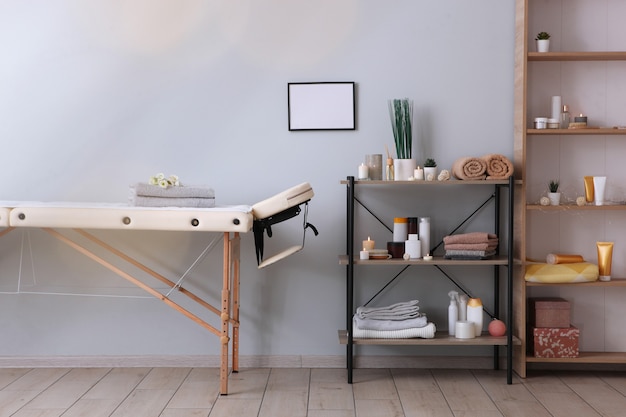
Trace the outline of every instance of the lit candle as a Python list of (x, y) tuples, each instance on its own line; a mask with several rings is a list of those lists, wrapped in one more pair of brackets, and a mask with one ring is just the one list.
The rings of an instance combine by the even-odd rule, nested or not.
[(420, 167), (418, 166), (414, 171), (414, 176), (416, 180), (424, 180), (424, 170)]
[(363, 163), (358, 167), (358, 179), (360, 180), (364, 180), (369, 178), (369, 170), (368, 166)]
[(431, 261), (433, 258), (434, 257), (429, 254), (428, 254), (424, 256), (423, 259), (425, 261)]
[(369, 250), (368, 252), (365, 248), (361, 251), (360, 252), (360, 259), (363, 260), (368, 260), (369, 258)]
[(364, 250), (370, 251), (374, 249), (375, 247), (375, 241), (370, 239), (370, 237), (368, 237), (368, 239), (363, 241), (363, 246)]
[(587, 117), (585, 116), (581, 113), (580, 116), (576, 116), (575, 118), (575, 122), (578, 123), (587, 123)]

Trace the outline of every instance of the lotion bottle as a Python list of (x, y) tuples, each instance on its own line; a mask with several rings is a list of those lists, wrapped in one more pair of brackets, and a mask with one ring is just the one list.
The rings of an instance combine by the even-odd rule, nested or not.
[(458, 319), (458, 307), (457, 302), (458, 296), (458, 292), (454, 291), (450, 291), (448, 294), (450, 298), (450, 303), (448, 309), (448, 320), (449, 336), (455, 336), (456, 323)]
[(470, 298), (467, 304), (467, 320), (474, 324), (475, 332), (476, 337), (480, 336), (482, 332), (483, 322), (483, 308), (482, 303), (480, 298)]

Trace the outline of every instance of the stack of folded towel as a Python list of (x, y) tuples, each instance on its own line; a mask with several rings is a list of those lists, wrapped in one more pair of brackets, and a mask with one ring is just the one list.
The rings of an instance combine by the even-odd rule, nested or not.
[(146, 183), (138, 183), (131, 186), (129, 200), (131, 206), (158, 207), (181, 207), (210, 208), (215, 206), (215, 194), (213, 189), (201, 186), (172, 186), (165, 188), (159, 186)]
[(434, 338), (436, 329), (434, 324), (427, 321), (427, 316), (419, 312), (418, 300), (406, 301), (382, 307), (358, 307), (353, 319), (353, 337), (358, 338), (388, 338), (392, 339), (409, 338)]
[(443, 240), (445, 252), (445, 258), (452, 259), (484, 259), (495, 255), (499, 240), (496, 234), (484, 232), (471, 232), (463, 234), (445, 236)]

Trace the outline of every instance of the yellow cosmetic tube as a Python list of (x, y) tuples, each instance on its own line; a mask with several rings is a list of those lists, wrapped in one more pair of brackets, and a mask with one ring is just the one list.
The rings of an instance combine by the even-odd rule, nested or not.
[(612, 257), (614, 242), (597, 242), (598, 265), (599, 269), (599, 281), (611, 281), (611, 271)]
[(591, 203), (589, 202), (594, 202), (594, 189), (593, 176), (584, 176), (584, 180), (585, 198), (586, 202)]

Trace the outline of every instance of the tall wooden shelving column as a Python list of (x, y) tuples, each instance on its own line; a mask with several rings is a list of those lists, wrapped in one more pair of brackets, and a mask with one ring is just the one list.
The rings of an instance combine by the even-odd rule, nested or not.
[[(614, 123), (626, 124), (626, 120), (616, 120), (615, 112), (611, 116), (608, 108), (616, 103), (618, 108), (625, 97), (608, 99), (608, 91), (626, 91), (626, 87), (619, 77), (608, 78), (609, 62), (626, 61), (626, 45), (617, 31), (621, 31), (617, 20), (593, 33), (611, 39), (617, 40), (606, 45), (618, 45), (619, 51), (595, 50), (568, 50), (559, 51), (552, 47), (550, 53), (536, 53), (531, 42), (538, 27), (530, 19), (540, 17), (541, 31), (558, 32), (553, 34), (561, 37), (560, 48), (565, 46), (564, 32), (579, 42), (591, 29), (588, 24), (584, 29), (572, 24), (572, 17), (588, 20), (600, 9), (607, 20), (622, 11), (610, 9), (624, 7), (606, 0), (568, 3), (557, 0), (516, 0), (516, 11), (514, 117), (514, 160), (516, 176), (522, 181), (516, 190), (515, 223), (514, 229), (516, 266), (514, 270), (514, 334), (523, 342), (514, 349), (514, 371), (525, 378), (529, 363), (626, 364), (626, 346), (619, 346), (619, 342), (608, 342), (609, 334), (605, 332), (590, 335), (591, 326), (582, 330), (581, 338), (595, 339), (599, 335), (604, 338), (598, 345), (611, 345), (605, 349), (582, 350), (578, 358), (542, 359), (527, 353), (527, 346), (533, 342), (528, 338), (527, 301), (531, 289), (552, 294), (566, 292), (578, 301), (588, 295), (584, 291), (602, 291), (602, 295), (622, 290), (618, 287), (626, 287), (622, 260), (613, 261), (620, 267), (611, 282), (598, 282), (579, 284), (531, 284), (524, 281), (525, 259), (536, 256), (549, 247), (581, 248), (595, 245), (595, 240), (602, 236), (619, 239), (621, 232), (613, 230), (613, 224), (626, 221), (626, 204), (579, 207), (573, 204), (551, 207), (538, 206), (536, 202), (541, 180), (561, 177), (562, 181), (571, 183), (571, 189), (581, 194), (582, 175), (603, 175), (590, 172), (611, 172), (613, 182), (620, 184), (626, 181), (625, 170), (610, 163), (612, 154), (623, 145), (611, 138), (626, 134), (626, 130), (611, 127)], [(585, 103), (596, 111), (594, 128), (575, 130), (537, 130), (532, 128), (532, 119), (546, 110), (538, 105), (549, 100), (551, 95), (562, 95), (567, 100), (571, 98), (581, 107)], [(597, 108), (600, 101), (590, 104), (593, 98), (590, 94), (573, 91), (573, 86), (586, 86), (594, 76), (588, 69), (604, 75), (607, 83), (599, 90), (606, 94), (603, 111)], [(592, 229), (594, 236), (582, 236), (583, 245), (572, 238), (572, 214), (579, 223), (592, 218), (603, 232)], [(570, 160), (588, 152), (595, 165), (581, 167)], [(553, 80), (548, 92), (537, 87), (537, 76), (545, 74)], [(557, 236), (550, 236), (550, 232), (532, 225), (532, 221), (546, 225), (558, 221)], [(551, 153), (556, 154), (558, 167), (545, 167), (545, 160), (536, 160)], [(608, 321), (616, 318), (605, 315), (600, 327), (611, 327)], [(588, 261), (594, 261), (592, 252), (585, 248)], [(567, 12), (570, 24), (566, 28), (563, 17)], [(616, 243), (626, 247), (626, 238)], [(532, 7), (544, 8), (539, 15)], [(567, 157), (562, 157), (562, 148), (568, 150)], [(581, 43), (570, 42), (576, 49)], [(622, 64), (615, 64), (617, 69), (619, 73)], [(589, 61), (598, 66), (587, 67)], [(550, 239), (542, 248), (536, 247)], [(602, 311), (610, 301), (608, 296)], [(533, 65), (545, 65), (538, 69)], [(608, 84), (618, 82), (618, 86)]]

